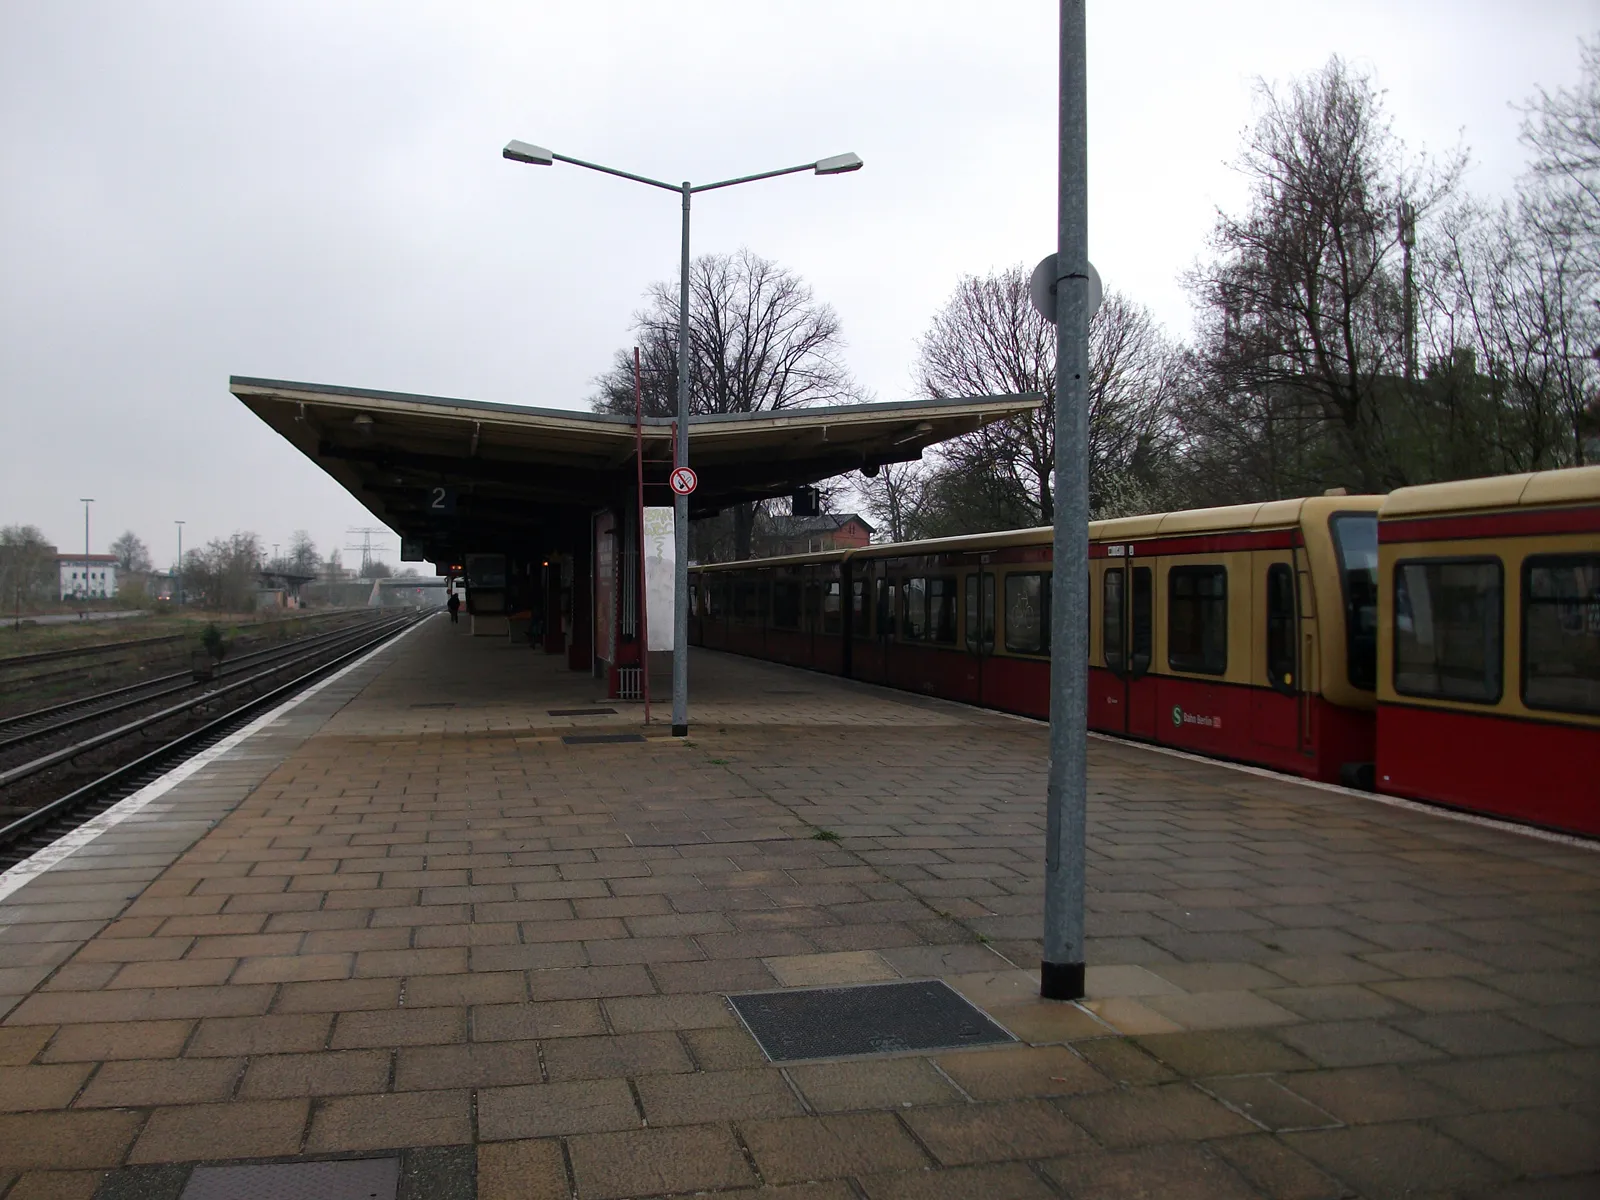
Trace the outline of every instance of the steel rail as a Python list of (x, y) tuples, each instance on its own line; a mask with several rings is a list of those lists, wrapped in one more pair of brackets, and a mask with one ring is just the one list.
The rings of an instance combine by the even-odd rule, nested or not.
[[(201, 681), (194, 679), (191, 671), (178, 671), (134, 684), (0, 719), (0, 731), (17, 728), (43, 720), (50, 722), (36, 729), (28, 729), (0, 741), (0, 752), (25, 742), (48, 736), (61, 730), (185, 690)], [(236, 673), (241, 666), (252, 661), (283, 655), (338, 640), (364, 628), (373, 628), (385, 619), (380, 618), (324, 633), (310, 634), (278, 646), (266, 647), (234, 658), (220, 668), (219, 674)], [(108, 706), (89, 708), (124, 696), (180, 681), (185, 682)], [(87, 710), (65, 720), (51, 721), (53, 717), (82, 708)]]
[(205, 724), (174, 738), (144, 755), (5, 825), (0, 827), (0, 849), (11, 846), (42, 826), (65, 817), (76, 808), (92, 800), (95, 794), (155, 766), (183, 750), (216, 738), (252, 712), (264, 708), (306, 686), (316, 678), (355, 658), (371, 647), (389, 640), (413, 625), (431, 617), (437, 611), (431, 609), (419, 614), (412, 614), (357, 646)]
[[(31, 760), (11, 769), (0, 772), (0, 788), (37, 774), (61, 763), (136, 733), (154, 724), (252, 685), (266, 677), (325, 651), (326, 646), (279, 663), (259, 673), (191, 699)], [(407, 623), (409, 616), (390, 623), (391, 629)], [(365, 630), (354, 635), (358, 637), (373, 630)]]

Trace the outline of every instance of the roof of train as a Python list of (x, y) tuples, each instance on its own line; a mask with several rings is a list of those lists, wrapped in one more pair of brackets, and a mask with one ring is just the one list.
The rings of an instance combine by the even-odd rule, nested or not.
[(1380, 511), (1380, 518), (1388, 518), (1466, 511), (1594, 502), (1600, 501), (1600, 466), (1580, 467), (1400, 488), (1389, 494)]

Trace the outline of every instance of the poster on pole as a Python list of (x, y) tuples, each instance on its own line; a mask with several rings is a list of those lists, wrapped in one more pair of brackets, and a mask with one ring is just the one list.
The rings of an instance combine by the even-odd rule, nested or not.
[(675, 513), (672, 507), (646, 507), (644, 511), (644, 537), (646, 610), (649, 651), (671, 651), (674, 647), (675, 532)]

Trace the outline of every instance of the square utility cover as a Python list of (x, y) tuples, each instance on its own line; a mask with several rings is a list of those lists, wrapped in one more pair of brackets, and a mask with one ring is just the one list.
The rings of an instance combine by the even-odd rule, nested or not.
[(757, 992), (729, 996), (730, 1001), (771, 1062), (783, 1062), (818, 1058), (910, 1052), (1012, 1042), (1016, 1039), (942, 981), (927, 980), (891, 983)]
[(179, 1200), (396, 1200), (400, 1170), (399, 1158), (365, 1159), (195, 1168)]

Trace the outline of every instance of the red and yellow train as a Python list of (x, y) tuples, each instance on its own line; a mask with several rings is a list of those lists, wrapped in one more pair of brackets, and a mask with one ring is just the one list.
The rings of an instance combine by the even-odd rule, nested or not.
[[(1600, 836), (1600, 466), (1401, 489), (1386, 496), (1331, 496), (1091, 522), (1090, 530), (1089, 725), (1097, 731), (1591, 836)], [(1052, 531), (1049, 527), (699, 567), (692, 569), (691, 643), (1040, 718), (1048, 716)]]

